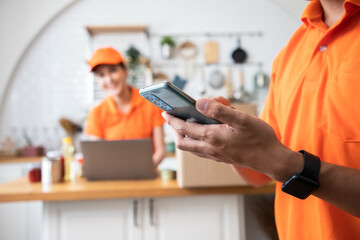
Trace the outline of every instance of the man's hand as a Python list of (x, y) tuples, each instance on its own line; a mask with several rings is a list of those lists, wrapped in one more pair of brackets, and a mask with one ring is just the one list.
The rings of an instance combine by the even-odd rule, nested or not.
[(265, 174), (278, 181), (283, 181), (289, 178), (293, 174), (300, 171), (303, 164), (301, 154), (292, 151), (287, 148), (278, 140), (276, 135), (272, 128), (266, 123), (258, 118), (239, 111), (223, 104), (229, 104), (225, 98), (218, 98), (214, 100), (206, 99), (199, 99), (196, 104), (197, 109), (206, 116), (216, 119), (224, 123), (224, 124), (203, 125), (195, 123), (186, 122), (169, 114), (163, 113), (164, 118), (175, 131), (175, 140), (176, 144), (179, 149), (192, 152), (199, 156), (252, 169)]

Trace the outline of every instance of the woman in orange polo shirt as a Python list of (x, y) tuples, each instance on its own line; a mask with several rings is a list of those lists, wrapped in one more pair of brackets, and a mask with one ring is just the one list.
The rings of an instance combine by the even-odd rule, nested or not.
[(162, 126), (165, 122), (161, 115), (162, 111), (151, 104), (140, 96), (137, 89), (127, 84), (126, 81), (128, 74), (124, 59), (120, 53), (112, 48), (101, 48), (95, 51), (89, 62), (90, 67), (102, 89), (106, 91), (107, 97), (98, 105), (91, 110), (88, 115), (85, 128), (85, 134), (95, 139), (115, 140), (126, 139), (152, 138), (154, 147), (153, 160), (155, 167), (161, 162), (165, 156), (164, 132)]

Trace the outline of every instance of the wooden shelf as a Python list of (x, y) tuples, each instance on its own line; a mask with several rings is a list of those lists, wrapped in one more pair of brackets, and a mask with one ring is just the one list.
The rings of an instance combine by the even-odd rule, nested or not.
[[(210, 64), (202, 63), (195, 63), (196, 67), (203, 67), (203, 68), (216, 66), (223, 67), (232, 67), (249, 66), (253, 66), (262, 67), (264, 63), (260, 62), (246, 62), (242, 63), (224, 62), (219, 62), (217, 63)], [(157, 63), (153, 63), (152, 66), (155, 68), (180, 68), (178, 67), (182, 64), (179, 62), (161, 62)]]
[(228, 38), (248, 36), (251, 37), (262, 37), (264, 32), (258, 31), (254, 31), (232, 32), (206, 32), (186, 33), (168, 34), (164, 34), (154, 33), (150, 34), (148, 26), (142, 25), (90, 25), (85, 27), (90, 35), (95, 35), (100, 33), (119, 32), (124, 32), (122, 33), (131, 32), (144, 32), (148, 37), (157, 38), (161, 38), (164, 36), (170, 36), (174, 38), (185, 37), (189, 38), (192, 37), (226, 37)]
[(125, 33), (129, 33), (144, 32), (148, 37), (148, 28), (147, 26), (139, 25), (130, 26), (114, 25), (97, 26), (93, 25), (95, 26), (85, 26), (85, 27), (90, 35), (95, 35), (101, 33), (121, 32)]
[(237, 38), (245, 36), (250, 37), (261, 37), (263, 36), (263, 32), (259, 31), (233, 31), (231, 32), (199, 32), (187, 33), (163, 34), (159, 33), (151, 34), (151, 37), (156, 37), (160, 38), (164, 36), (170, 36), (174, 38), (178, 38), (183, 37), (181, 38), (201, 37), (208, 37), (206, 38), (212, 37), (216, 37)]
[(0, 156), (0, 164), (17, 163), (26, 163), (41, 162), (42, 157), (40, 156), (33, 157), (29, 157), (11, 156)]

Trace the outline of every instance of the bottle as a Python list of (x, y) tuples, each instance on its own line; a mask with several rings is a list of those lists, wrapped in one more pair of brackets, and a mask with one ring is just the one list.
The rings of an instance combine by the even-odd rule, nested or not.
[(74, 155), (75, 169), (75, 178), (79, 178), (82, 177), (83, 173), (82, 175), (83, 161), (84, 161), (83, 158), (83, 154), (79, 152), (78, 152)]
[(75, 170), (71, 170), (75, 167), (73, 167), (74, 155), (75, 149), (72, 143), (72, 139), (70, 137), (66, 137), (62, 139), (62, 152), (64, 157), (65, 169), (64, 180), (66, 181), (70, 181), (74, 174), (71, 173)]
[(77, 178), (79, 178), (83, 176), (83, 163), (84, 159), (83, 158), (79, 158), (78, 160), (77, 158), (77, 170), (76, 174)]

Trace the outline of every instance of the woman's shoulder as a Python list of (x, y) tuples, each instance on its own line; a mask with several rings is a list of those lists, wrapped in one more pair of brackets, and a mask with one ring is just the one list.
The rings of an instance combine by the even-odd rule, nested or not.
[(103, 100), (96, 104), (90, 109), (89, 113), (95, 114), (98, 115), (102, 113), (107, 111), (109, 107), (109, 102), (110, 100), (108, 95), (107, 97), (103, 99)]
[(133, 104), (134, 105), (144, 109), (145, 108), (151, 110), (155, 107), (154, 105), (140, 95), (139, 90), (139, 89), (133, 86), (130, 86), (131, 90), (132, 90), (132, 94), (134, 94), (134, 96), (132, 100), (134, 101)]

